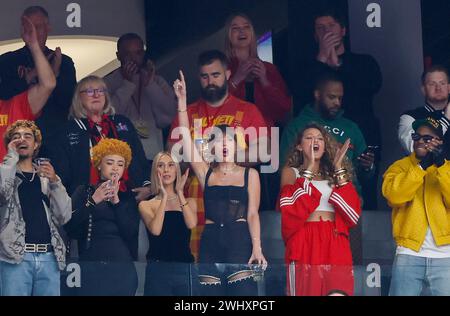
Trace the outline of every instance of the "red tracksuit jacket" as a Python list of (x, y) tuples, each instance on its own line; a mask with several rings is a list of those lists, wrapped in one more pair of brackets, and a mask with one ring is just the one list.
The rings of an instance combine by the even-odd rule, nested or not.
[[(286, 258), (287, 262), (299, 260), (299, 254), (296, 246), (300, 242), (298, 234), (302, 229), (310, 215), (315, 211), (320, 204), (321, 195), (320, 191), (316, 189), (310, 181), (299, 177), (293, 185), (287, 185), (282, 188), (280, 200), (280, 206), (282, 214), (282, 234), (286, 247)], [(361, 212), (361, 204), (360, 199), (356, 190), (351, 182), (342, 187), (334, 188), (330, 197), (329, 202), (335, 208), (335, 228), (337, 233), (341, 233), (347, 236), (349, 235), (349, 229), (357, 225)]]

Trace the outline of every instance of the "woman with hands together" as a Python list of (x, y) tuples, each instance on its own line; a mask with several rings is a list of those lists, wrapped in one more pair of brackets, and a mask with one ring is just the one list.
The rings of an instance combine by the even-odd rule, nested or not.
[(263, 115), (269, 127), (277, 126), (285, 121), (292, 105), (291, 97), (289, 95), (287, 87), (281, 75), (278, 70), (273, 64), (263, 61), (258, 57), (257, 48), (257, 38), (251, 20), (244, 14), (239, 13), (232, 16), (227, 21), (226, 26), (228, 33), (225, 40), (226, 54), (230, 61), (230, 68), (232, 75), (228, 81), (229, 85), (230, 93), (242, 99), (255, 104), (259, 109)]
[(147, 263), (144, 296), (191, 296), (194, 290), (190, 285), (191, 271), (190, 267), (194, 260), (190, 247), (191, 230), (197, 225), (197, 207), (195, 199), (186, 199), (184, 195), (184, 189), (189, 173), (188, 168), (182, 176), (179, 163), (167, 152), (161, 152), (154, 156), (151, 176), (152, 186), (152, 192), (155, 196), (151, 201), (144, 201), (139, 204), (139, 210), (147, 229), (149, 240), (149, 250), (147, 254), (148, 265)]

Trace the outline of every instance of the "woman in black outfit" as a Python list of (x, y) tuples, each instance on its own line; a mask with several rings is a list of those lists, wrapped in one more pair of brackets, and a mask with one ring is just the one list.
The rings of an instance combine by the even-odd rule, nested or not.
[(149, 296), (189, 296), (193, 294), (192, 279), (192, 264), (194, 260), (190, 247), (191, 229), (197, 225), (197, 207), (194, 199), (186, 199), (183, 192), (189, 170), (182, 176), (179, 165), (168, 152), (161, 152), (154, 157), (151, 176), (152, 186), (152, 191), (156, 196), (153, 200), (139, 203), (139, 210), (146, 226), (149, 238), (149, 250), (147, 256), (148, 264), (146, 270), (146, 277), (144, 295)]
[(92, 159), (95, 166), (98, 170), (99, 180), (96, 186), (83, 185), (78, 187), (72, 196), (73, 210), (72, 218), (65, 228), (70, 237), (78, 240), (79, 256), (81, 268), (81, 285), (76, 294), (83, 296), (134, 296), (136, 291), (138, 282), (136, 270), (133, 261), (137, 258), (139, 218), (136, 202), (133, 194), (121, 179), (124, 172), (128, 167), (131, 161), (131, 150), (127, 143), (114, 139), (102, 139), (92, 150)]
[[(253, 279), (254, 274), (250, 266), (255, 263), (265, 268), (267, 262), (262, 253), (260, 234), (259, 206), (260, 198), (260, 185), (258, 172), (254, 169), (240, 167), (236, 163), (236, 151), (237, 145), (235, 131), (230, 127), (225, 125), (217, 126), (209, 138), (208, 147), (214, 160), (210, 166), (199, 153), (191, 138), (189, 120), (186, 107), (186, 84), (182, 72), (180, 72), (180, 80), (175, 81), (174, 87), (178, 100), (179, 120), (182, 134), (184, 152), (194, 171), (202, 187), (204, 194), (205, 216), (205, 228), (201, 238), (199, 260), (199, 270), (200, 292), (204, 295), (236, 295), (243, 296), (256, 295), (256, 283)], [(220, 74), (213, 78), (217, 81), (226, 81), (225, 74)], [(218, 268), (217, 263), (224, 263), (223, 270)]]

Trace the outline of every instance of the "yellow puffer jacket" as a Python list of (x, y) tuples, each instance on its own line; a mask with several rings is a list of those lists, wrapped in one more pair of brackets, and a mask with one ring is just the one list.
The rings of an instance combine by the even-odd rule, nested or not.
[(434, 165), (430, 167), (425, 171), (420, 167), (418, 160), (413, 153), (412, 155), (396, 162), (388, 169), (384, 175), (382, 190), (383, 195), (393, 209), (392, 219), (394, 240), (395, 239), (398, 246), (403, 246), (418, 252), (423, 244), (428, 226), (430, 226), (436, 245), (441, 246), (450, 244), (450, 162), (446, 161), (444, 165), (438, 168)]

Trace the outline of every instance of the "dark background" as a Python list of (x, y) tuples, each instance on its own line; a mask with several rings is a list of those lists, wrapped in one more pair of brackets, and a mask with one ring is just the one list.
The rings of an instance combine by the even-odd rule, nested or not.
[(450, 1), (446, 0), (421, 0), (422, 10), (422, 19), (423, 37), (424, 55), (427, 63), (445, 64), (449, 70), (450, 68)]
[[(201, 0), (192, 0), (188, 1), (178, 0), (147, 0), (145, 5), (147, 24), (147, 43), (150, 49), (150, 58), (157, 60), (169, 52), (181, 47), (188, 46), (218, 31), (223, 27), (228, 16), (237, 12), (243, 12), (251, 17), (256, 29), (257, 23), (261, 23), (255, 13), (262, 0), (225, 0), (221, 1)], [(319, 1), (301, 0), (285, 0), (287, 4), (289, 18), (288, 27), (273, 34), (274, 56), (274, 62), (278, 67), (293, 91), (290, 78), (296, 75), (299, 61), (311, 57), (315, 50), (313, 34), (313, 25), (312, 16), (322, 7), (329, 6), (336, 8), (345, 15), (347, 14), (347, 0), (323, 0)]]
[[(147, 24), (147, 42), (150, 48), (150, 57), (156, 60), (172, 50), (194, 43), (221, 29), (228, 16), (236, 12), (243, 12), (249, 15), (253, 20), (254, 24), (258, 24), (258, 18), (252, 15), (261, 0), (224, 0), (220, 1), (206, 0), (146, 0), (145, 5)], [(327, 5), (338, 9), (345, 15), (348, 11), (347, 0), (322, 0), (318, 1), (304, 0), (288, 0), (289, 28), (278, 32), (274, 36), (274, 60), (285, 76), (288, 83), (292, 82), (291, 78), (295, 75), (299, 60), (310, 57), (315, 50), (313, 36), (312, 17), (317, 10)], [(435, 63), (443, 63), (450, 67), (450, 0), (422, 0), (423, 47), (426, 64)]]
[(169, 51), (178, 47), (188, 45), (204, 38), (222, 28), (228, 16), (235, 12), (242, 12), (247, 13), (258, 5), (259, 0), (227, 0), (223, 1), (203, 0), (146, 0), (145, 4), (147, 23), (147, 40), (150, 45), (152, 58), (157, 58)]

